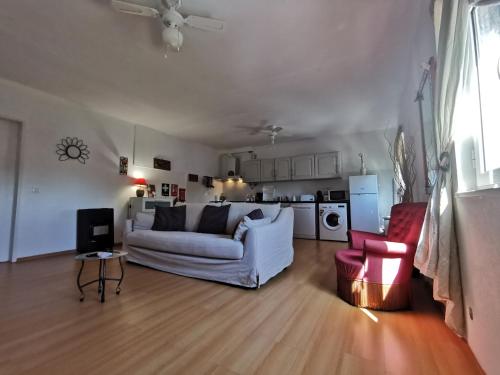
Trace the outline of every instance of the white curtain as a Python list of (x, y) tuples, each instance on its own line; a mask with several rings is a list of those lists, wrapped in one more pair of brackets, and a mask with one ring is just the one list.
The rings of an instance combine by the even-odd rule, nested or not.
[(433, 291), (434, 299), (444, 302), (446, 307), (445, 322), (459, 335), (464, 336), (465, 330), (464, 311), (459, 256), (454, 223), (453, 196), (454, 191), (452, 175), (453, 163), (453, 138), (455, 106), (462, 92), (466, 92), (473, 59), (470, 28), (470, 9), (468, 0), (442, 0), (435, 3), (435, 16), (437, 48), (437, 62), (435, 102), (434, 108), (435, 116), (435, 132), (440, 165), (436, 182), (428, 205), (421, 238), (416, 252), (414, 264), (423, 274), (433, 279)]

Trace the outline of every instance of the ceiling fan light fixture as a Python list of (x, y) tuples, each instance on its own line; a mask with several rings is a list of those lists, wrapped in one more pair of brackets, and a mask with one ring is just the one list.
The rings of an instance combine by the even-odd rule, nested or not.
[(181, 14), (174, 9), (172, 8), (171, 8), (166, 11), (162, 17), (162, 21), (165, 26), (168, 27), (180, 27), (184, 25), (184, 19)]
[(165, 43), (169, 46), (173, 48), (174, 50), (179, 51), (183, 44), (183, 35), (179, 29), (175, 27), (164, 27), (163, 31), (162, 32), (162, 38)]
[(183, 44), (183, 35), (180, 30), (181, 27), (188, 26), (192, 28), (208, 31), (223, 31), (225, 27), (224, 21), (201, 16), (189, 15), (185, 18), (177, 9), (182, 6), (181, 0), (111, 0), (111, 6), (116, 10), (123, 13), (155, 18), (160, 17), (163, 25), (162, 38), (166, 44), (167, 50), (171, 48), (175, 51), (179, 52)]

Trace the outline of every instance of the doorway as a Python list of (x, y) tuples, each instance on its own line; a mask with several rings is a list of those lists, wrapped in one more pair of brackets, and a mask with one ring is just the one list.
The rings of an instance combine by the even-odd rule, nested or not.
[(21, 123), (1, 118), (0, 119), (0, 262), (12, 261), (13, 257), (14, 234), (16, 213), (19, 172)]

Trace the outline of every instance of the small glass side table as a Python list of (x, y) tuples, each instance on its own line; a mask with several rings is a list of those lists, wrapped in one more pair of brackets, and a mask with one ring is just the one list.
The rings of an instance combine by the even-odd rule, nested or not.
[[(98, 282), (98, 293), (101, 303), (105, 302), (105, 287), (106, 281), (118, 281), (116, 289), (116, 294), (120, 294), (120, 286), (124, 277), (124, 269), (122, 261), (122, 258), (128, 254), (126, 251), (113, 251), (111, 256), (105, 257), (99, 257), (97, 252), (86, 253), (77, 255), (74, 260), (81, 261), (81, 266), (77, 278), (77, 286), (80, 292), (80, 302), (85, 299), (83, 288), (89, 285)], [(99, 277), (82, 285), (80, 281), (81, 275), (86, 261), (99, 261)], [(121, 271), (121, 278), (112, 278), (106, 277), (106, 266), (107, 260), (118, 259)]]

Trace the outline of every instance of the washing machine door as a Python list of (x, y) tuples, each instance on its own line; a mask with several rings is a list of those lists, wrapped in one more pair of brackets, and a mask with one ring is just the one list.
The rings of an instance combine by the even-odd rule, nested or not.
[(334, 210), (325, 210), (323, 214), (322, 219), (323, 226), (329, 230), (335, 231), (341, 229), (344, 223), (342, 218), (340, 214)]

